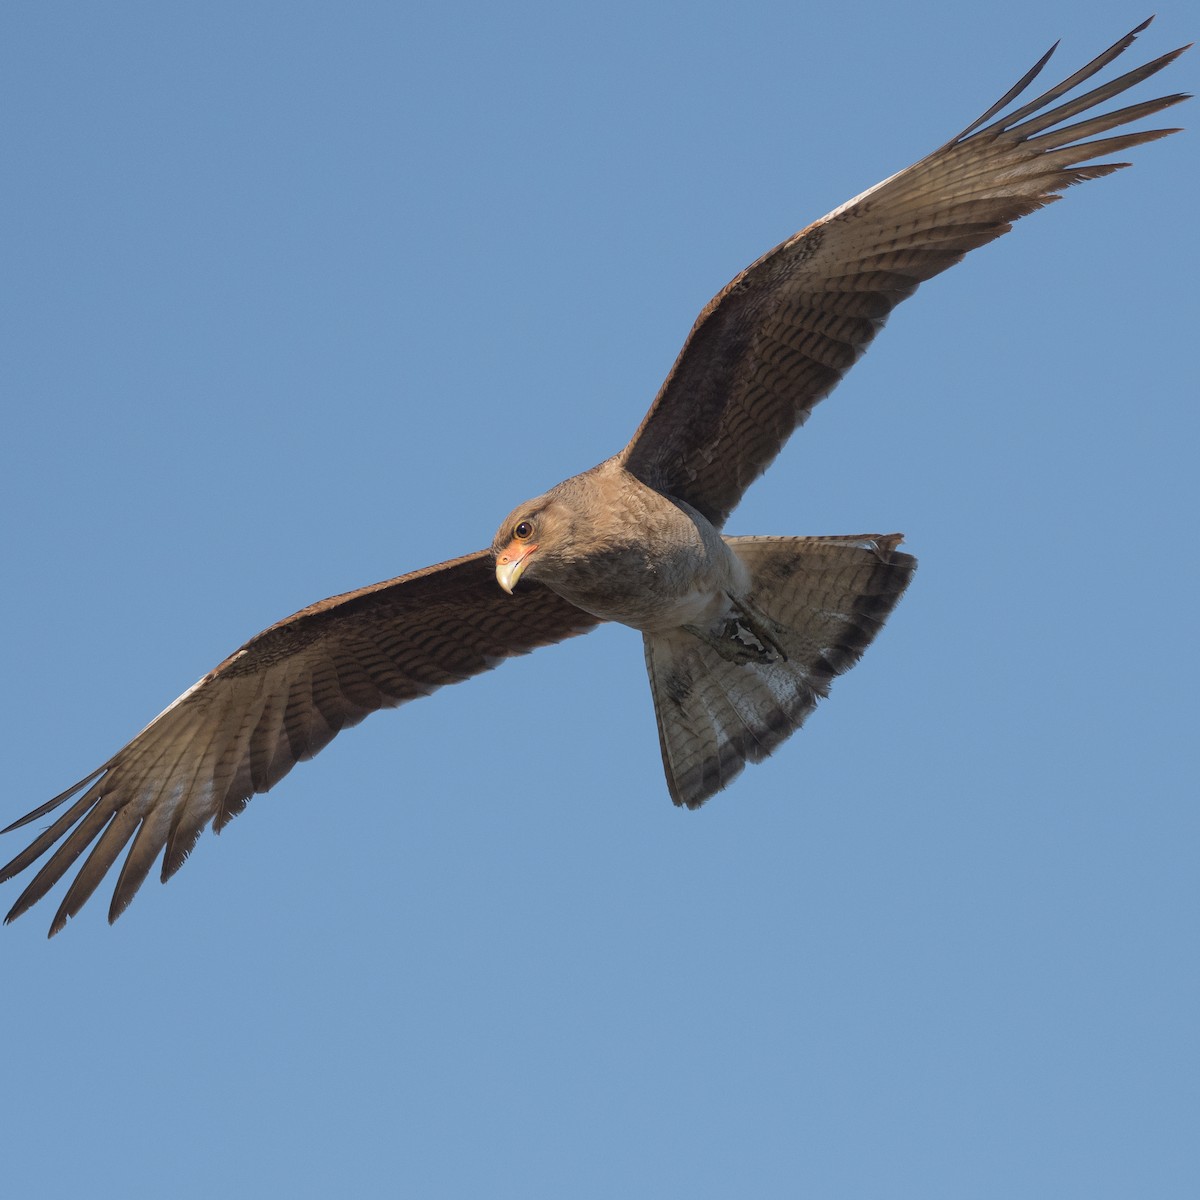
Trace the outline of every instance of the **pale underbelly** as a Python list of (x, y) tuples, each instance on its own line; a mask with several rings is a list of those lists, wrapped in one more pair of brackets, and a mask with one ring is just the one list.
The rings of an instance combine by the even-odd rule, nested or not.
[(643, 598), (615, 603), (611, 600), (601, 601), (589, 596), (585, 602), (570, 596), (565, 597), (578, 607), (602, 619), (620, 623), (646, 633), (664, 632), (686, 626), (707, 627), (722, 618), (731, 608), (729, 599), (724, 592), (715, 593), (695, 591), (668, 600)]

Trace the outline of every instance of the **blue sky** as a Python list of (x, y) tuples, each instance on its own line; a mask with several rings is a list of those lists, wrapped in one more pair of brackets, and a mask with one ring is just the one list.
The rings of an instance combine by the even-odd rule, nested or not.
[[(1192, 1197), (1197, 1183), (1196, 635), (1195, 134), (1135, 150), (1135, 168), (1081, 188), (923, 289), (748, 495), (730, 533), (905, 532), (922, 569), (884, 634), (799, 735), (697, 814), (668, 803), (638, 635), (611, 627), (360, 725), (201, 845), (168, 889), (151, 881), (112, 930), (100, 898), (50, 944), (46, 904), (2, 932), (5, 1182), (12, 1196), (447, 1196)], [(7, 821), (85, 774), (248, 635), (310, 601), (483, 546), (512, 505), (618, 449), (636, 426), (701, 305), (739, 269), (783, 237), (938, 145), (984, 110), (1058, 37), (1057, 80), (1146, 15), (1121, 3), (809, 6), (750, 2), (737, 5), (7, 4), (0, 13), (3, 442)], [(1197, 36), (1181, 5), (1166, 7), (1132, 54), (1138, 63)], [(1161, 78), (1161, 91), (1196, 90), (1194, 54)], [(1164, 122), (1196, 124), (1194, 103)]]

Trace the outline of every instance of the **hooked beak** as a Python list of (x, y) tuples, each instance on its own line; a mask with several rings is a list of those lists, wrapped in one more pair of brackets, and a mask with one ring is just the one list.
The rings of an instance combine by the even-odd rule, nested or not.
[(495, 571), (496, 578), (501, 588), (507, 593), (511, 595), (530, 558), (538, 548), (538, 543), (520, 543), (513, 541), (497, 556)]

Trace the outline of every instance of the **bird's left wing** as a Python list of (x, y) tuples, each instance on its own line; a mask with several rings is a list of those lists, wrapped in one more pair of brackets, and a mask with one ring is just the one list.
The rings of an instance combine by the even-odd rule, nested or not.
[(108, 919), (115, 920), (130, 902), (161, 851), (164, 882), (182, 865), (207, 824), (218, 831), (244, 808), (252, 795), (267, 791), (299, 761), (312, 757), (340, 731), (380, 708), (395, 706), (489, 669), (508, 658), (589, 630), (599, 622), (543, 587), (530, 587), (508, 596), (497, 586), (490, 553), (481, 552), (314, 604), (260, 633), (186, 692), (98, 770), (10, 826), (9, 830), (34, 822), (82, 792), (68, 809), (0, 871), (0, 883), (21, 872), (59, 843), (5, 917), (10, 922), (41, 898), (94, 842), (91, 852), (69, 887), (50, 928), (53, 936), (77, 913), (132, 838), (114, 890)]
[(919, 162), (850, 201), (775, 248), (736, 278), (704, 308), (644, 421), (619, 458), (627, 470), (652, 487), (690, 503), (720, 528), (750, 483), (767, 467), (790, 435), (865, 350), (894, 306), (915, 292), (917, 286), (1010, 229), (1011, 222), (1053, 201), (1066, 186), (1107, 174), (1127, 164), (1092, 161), (1174, 132), (1170, 128), (1097, 137), (1188, 98), (1178, 93), (1070, 122), (1159, 71), (1182, 53), (1179, 49), (1078, 96), (1056, 103), (1126, 50), (1148, 21), (1057, 86), (987, 125), (1024, 90), (1049, 58), (1049, 53), (1007, 94), (961, 134)]

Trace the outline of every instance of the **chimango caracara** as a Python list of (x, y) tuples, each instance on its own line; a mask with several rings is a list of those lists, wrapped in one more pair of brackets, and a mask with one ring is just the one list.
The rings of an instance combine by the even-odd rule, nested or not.
[(1174, 61), (1177, 50), (1095, 88), (1067, 97), (1129, 47), (1144, 24), (1059, 85), (998, 117), (1028, 86), (1050, 54), (980, 118), (934, 153), (834, 210), (753, 263), (707, 304), (633, 440), (615, 456), (512, 510), (486, 550), (317, 603), (258, 634), (187, 691), (95, 772), (15, 823), (15, 829), (67, 805), (64, 812), (0, 872), (5, 881), (53, 851), (7, 914), (10, 921), (36, 903), (90, 849), (50, 925), (52, 935), (77, 913), (129, 843), (110, 906), (110, 921), (125, 909), (161, 852), (164, 881), (182, 865), (206, 825), (218, 831), (249, 802), (362, 718), (492, 668), (506, 658), (583, 633), (603, 621), (617, 621), (642, 633), (668, 788), (675, 804), (696, 807), (787, 739), (875, 637), (913, 575), (915, 560), (897, 549), (899, 534), (828, 537), (729, 537), (721, 529), (746, 489), (868, 346), (895, 305), (975, 248), (991, 241), (1067, 187), (1127, 164), (1099, 160), (1175, 131), (1162, 129), (1109, 133), (1185, 99), (1175, 94), (1100, 113), (1094, 110)]

